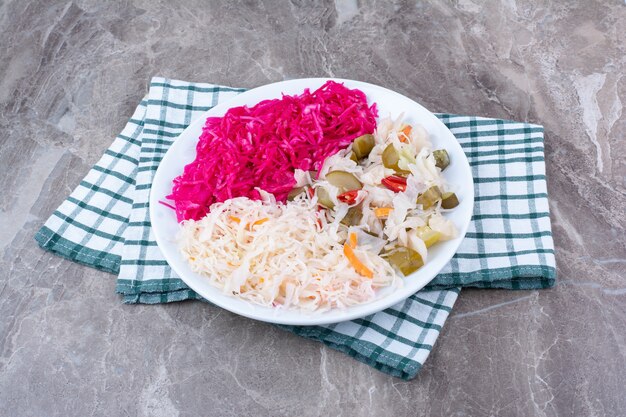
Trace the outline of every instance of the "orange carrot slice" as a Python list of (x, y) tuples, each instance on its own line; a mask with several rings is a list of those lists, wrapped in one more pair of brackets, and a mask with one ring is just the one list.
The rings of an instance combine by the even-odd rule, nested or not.
[(373, 272), (364, 264), (357, 258), (352, 247), (349, 244), (345, 244), (343, 250), (344, 254), (356, 271), (359, 274), (368, 278), (373, 278)]
[(393, 210), (393, 208), (387, 207), (378, 207), (373, 210), (376, 217), (380, 219), (381, 218), (387, 218), (389, 215)]
[(349, 246), (355, 249), (358, 243), (357, 241), (357, 237), (356, 233), (352, 232), (354, 233), (350, 233), (348, 242)]
[(402, 129), (401, 129), (400, 133), (404, 134), (404, 137), (400, 136), (399, 137), (400, 141), (407, 144), (409, 136), (412, 130), (412, 128), (409, 124)]
[(251, 227), (262, 224), (268, 221), (270, 219), (266, 218), (261, 218), (263, 219), (256, 220), (256, 221), (252, 223)]

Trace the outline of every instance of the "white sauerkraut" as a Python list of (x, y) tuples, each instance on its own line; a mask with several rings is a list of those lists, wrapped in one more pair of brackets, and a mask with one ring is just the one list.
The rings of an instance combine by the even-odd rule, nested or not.
[(179, 237), (180, 250), (195, 272), (207, 277), (211, 283), (227, 294), (236, 296), (264, 306), (297, 308), (322, 311), (334, 308), (341, 308), (370, 301), (375, 297), (378, 288), (402, 284), (393, 268), (378, 255), (381, 245), (365, 242), (354, 249), (355, 254), (373, 273), (372, 279), (361, 275), (352, 267), (343, 252), (343, 242), (347, 236), (347, 231), (336, 233), (327, 233), (325, 229), (333, 225), (318, 217), (315, 206), (311, 200), (301, 198), (286, 204), (276, 203), (272, 198), (256, 201), (241, 197), (213, 205), (209, 214), (199, 221), (190, 220), (183, 223)]

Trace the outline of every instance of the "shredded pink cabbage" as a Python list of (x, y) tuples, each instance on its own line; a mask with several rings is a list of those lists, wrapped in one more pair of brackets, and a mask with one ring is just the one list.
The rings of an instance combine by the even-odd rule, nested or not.
[(174, 201), (178, 222), (189, 219), (198, 220), (207, 214), (211, 204), (242, 196), (254, 199), (260, 198), (255, 186), (275, 195), (277, 201), (284, 201), (295, 184), (294, 169), (319, 170), (324, 160), (349, 144), (357, 137), (374, 131), (376, 124), (376, 105), (369, 106), (364, 93), (357, 89), (350, 89), (339, 83), (329, 81), (312, 93), (307, 88), (302, 95), (292, 96), (283, 95), (281, 99), (265, 100), (252, 107), (242, 106), (229, 109), (223, 117), (208, 117), (198, 142), (196, 159), (185, 167), (182, 175), (174, 179), (172, 193), (167, 198)]

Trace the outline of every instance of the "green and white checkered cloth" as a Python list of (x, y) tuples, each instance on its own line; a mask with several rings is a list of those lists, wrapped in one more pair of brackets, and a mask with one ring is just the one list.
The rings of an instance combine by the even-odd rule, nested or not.
[[(449, 127), (464, 148), (473, 170), (475, 186), (475, 204), (473, 220), (466, 237), (453, 259), (425, 290), (382, 312), (360, 319), (331, 325), (310, 327), (279, 326), (299, 335), (322, 342), (386, 373), (406, 379), (414, 377), (429, 354), (462, 286), (487, 288), (528, 289), (551, 287), (555, 281), (555, 262), (549, 215), (544, 161), (543, 128), (537, 125), (485, 118), (440, 114), (439, 118)], [(196, 118), (219, 102), (226, 100), (245, 90), (206, 84), (153, 78), (147, 98), (143, 100), (122, 132), (78, 186), (48, 220), (35, 237), (41, 247), (80, 263), (118, 274), (117, 289), (126, 303), (160, 303), (199, 298), (171, 269), (159, 251), (151, 231), (148, 206), (152, 178), (162, 157), (179, 134)]]

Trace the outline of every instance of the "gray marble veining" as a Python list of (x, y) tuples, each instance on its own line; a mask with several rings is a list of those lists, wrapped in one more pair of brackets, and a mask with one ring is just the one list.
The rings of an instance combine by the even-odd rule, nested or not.
[[(448, 2), (293, 1), (169, 2), (125, 1), (0, 1), (0, 300), (0, 416), (288, 416), (426, 415), (465, 416), (620, 416), (626, 409), (626, 120), (622, 111), (626, 95), (626, 7), (623, 1), (459, 0)], [(547, 171), (559, 276), (558, 286), (547, 291), (464, 290), (433, 352), (417, 379), (409, 382), (394, 379), (317, 344), (197, 302), (152, 306), (126, 306), (114, 292), (114, 277), (42, 252), (32, 239), (36, 230), (83, 176), (124, 125), (153, 75), (250, 87), (284, 79), (311, 76), (334, 76), (374, 82), (414, 98), (431, 110), (532, 121), (546, 126)]]

